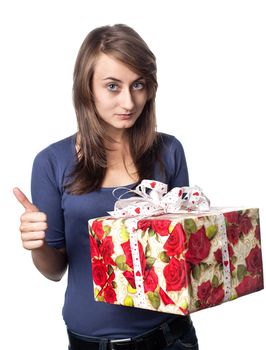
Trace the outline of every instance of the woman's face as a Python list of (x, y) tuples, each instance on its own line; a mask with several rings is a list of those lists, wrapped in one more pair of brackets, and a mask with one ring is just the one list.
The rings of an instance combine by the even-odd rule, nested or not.
[(92, 87), (94, 95), (94, 100), (96, 108), (100, 117), (104, 123), (105, 131), (110, 135), (124, 132), (128, 128), (132, 127), (140, 115), (147, 101), (147, 92), (144, 78), (143, 78), (131, 70), (124, 64), (111, 56), (101, 53), (97, 59), (92, 82)]

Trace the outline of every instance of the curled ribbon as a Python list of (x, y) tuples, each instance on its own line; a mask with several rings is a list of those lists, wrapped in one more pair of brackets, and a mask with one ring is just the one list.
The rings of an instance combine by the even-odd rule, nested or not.
[[(165, 213), (176, 213), (196, 211), (204, 212), (210, 210), (210, 202), (199, 187), (175, 187), (167, 193), (167, 184), (158, 181), (150, 180), (142, 180), (142, 182), (133, 190), (126, 188), (127, 192), (120, 196), (116, 202), (113, 211), (107, 212), (112, 216), (116, 218), (123, 217), (127, 218), (131, 217), (140, 216), (159, 215)], [(122, 196), (127, 193), (135, 193), (137, 196), (121, 199)], [(116, 189), (124, 189), (120, 187)]]

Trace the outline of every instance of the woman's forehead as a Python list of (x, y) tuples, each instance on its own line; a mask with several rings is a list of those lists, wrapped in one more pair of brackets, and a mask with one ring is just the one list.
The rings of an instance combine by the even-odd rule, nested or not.
[(132, 70), (125, 64), (114, 57), (110, 55), (107, 55), (101, 52), (96, 60), (94, 71), (94, 76), (96, 79), (103, 80), (113, 79), (122, 81), (127, 80), (134, 81), (140, 78), (140, 74), (138, 74)]

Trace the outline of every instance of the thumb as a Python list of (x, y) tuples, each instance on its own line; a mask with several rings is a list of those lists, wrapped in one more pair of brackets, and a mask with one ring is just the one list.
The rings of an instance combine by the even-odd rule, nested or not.
[(24, 193), (18, 188), (17, 187), (13, 189), (13, 192), (17, 200), (22, 204), (26, 211), (31, 212), (36, 212), (40, 210), (35, 206), (35, 205), (31, 203)]

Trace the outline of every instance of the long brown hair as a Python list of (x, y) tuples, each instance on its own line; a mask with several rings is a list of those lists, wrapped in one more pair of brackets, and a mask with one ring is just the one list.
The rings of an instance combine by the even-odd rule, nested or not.
[(74, 70), (73, 96), (73, 100), (77, 118), (79, 137), (79, 150), (77, 160), (74, 171), (71, 175), (71, 180), (66, 186), (67, 190), (73, 194), (83, 194), (100, 188), (106, 172), (107, 167), (106, 152), (104, 146), (104, 139), (109, 137), (105, 134), (98, 114), (94, 102), (94, 98), (92, 88), (92, 80), (96, 61), (99, 54), (104, 53), (113, 57), (125, 64), (133, 71), (141, 75), (145, 80), (148, 98), (141, 115), (134, 124), (128, 131), (130, 152), (140, 180), (152, 176), (158, 145), (158, 137), (156, 131), (155, 100), (157, 85), (156, 71), (157, 70), (155, 57), (139, 34), (131, 28), (123, 24), (117, 24), (112, 26), (103, 26), (95, 29), (89, 33), (82, 44), (77, 57)]

